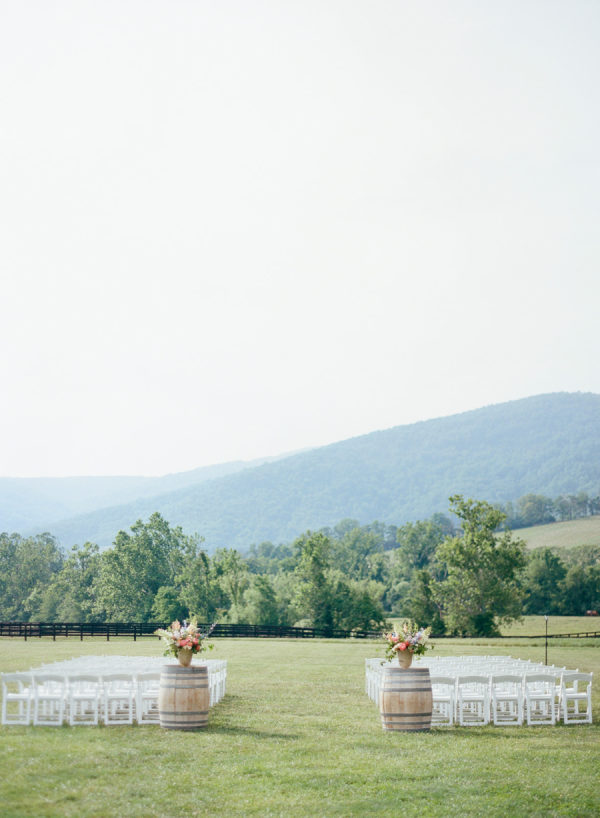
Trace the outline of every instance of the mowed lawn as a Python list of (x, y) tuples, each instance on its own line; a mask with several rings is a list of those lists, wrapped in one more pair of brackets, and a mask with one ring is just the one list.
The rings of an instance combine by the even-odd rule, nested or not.
[[(383, 654), (377, 642), (320, 640), (220, 640), (208, 657), (228, 659), (227, 697), (211, 711), (208, 730), (192, 733), (165, 731), (158, 727), (0, 727), (0, 814), (5, 818), (28, 816), (100, 816), (323, 816), (597, 816), (600, 812), (599, 776), (600, 742), (600, 645), (550, 644), (550, 662), (595, 672), (594, 725), (527, 728), (439, 728), (423, 735), (383, 732), (377, 710), (364, 693), (364, 658)], [(0, 641), (0, 669), (6, 672), (83, 654), (159, 655), (158, 641), (42, 640), (21, 641), (4, 639)], [(437, 654), (509, 654), (523, 658), (543, 659), (544, 644), (502, 640), (474, 643), (445, 640), (436, 645)]]

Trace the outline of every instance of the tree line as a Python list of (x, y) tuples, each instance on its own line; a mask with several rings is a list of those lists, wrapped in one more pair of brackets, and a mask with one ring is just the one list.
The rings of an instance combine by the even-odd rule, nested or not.
[(194, 614), (202, 621), (351, 629), (381, 629), (392, 616), (407, 616), (433, 628), (435, 634), (494, 635), (500, 625), (526, 614), (581, 614), (600, 607), (600, 547), (585, 546), (556, 550), (544, 548), (526, 552), (524, 542), (506, 528), (508, 516), (503, 508), (457, 495), (449, 499), (453, 518), (443, 514), (397, 527), (378, 522), (362, 526), (350, 519), (316, 532), (307, 532), (289, 544), (259, 543), (245, 553), (223, 547), (209, 556), (199, 535), (186, 535), (180, 527), (173, 527), (157, 512), (146, 521), (138, 520), (128, 532), (119, 531), (111, 548), (103, 551), (89, 541), (64, 555), (53, 535), (0, 534), (0, 621), (139, 622), (167, 622)]
[(561, 495), (555, 498), (551, 498), (543, 495), (530, 493), (523, 496), (514, 503), (510, 502), (500, 507), (506, 515), (505, 527), (515, 529), (557, 522), (579, 519), (600, 514), (600, 495), (592, 496), (583, 491), (576, 494)]

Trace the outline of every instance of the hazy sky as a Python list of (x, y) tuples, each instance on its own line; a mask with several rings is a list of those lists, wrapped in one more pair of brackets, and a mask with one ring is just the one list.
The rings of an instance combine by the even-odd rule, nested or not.
[(319, 445), (380, 429), (549, 391), (600, 391), (600, 2), (594, 0), (198, 0), (0, 0), (0, 429), (0, 475), (159, 474)]

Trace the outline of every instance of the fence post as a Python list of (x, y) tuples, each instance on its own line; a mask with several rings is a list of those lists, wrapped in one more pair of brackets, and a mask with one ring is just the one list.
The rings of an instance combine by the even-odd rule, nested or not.
[(80, 641), (83, 641), (83, 623), (81, 623), (80, 626)]
[(109, 641), (110, 635), (110, 629), (109, 625), (107, 625), (106, 632), (106, 640)]
[(136, 640), (136, 627), (134, 624), (133, 631), (133, 635), (134, 643)]
[(53, 641), (57, 640), (56, 639), (56, 623), (53, 623)]

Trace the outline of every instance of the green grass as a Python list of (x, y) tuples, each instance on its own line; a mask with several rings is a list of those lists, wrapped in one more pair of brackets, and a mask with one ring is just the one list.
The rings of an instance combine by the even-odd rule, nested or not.
[[(542, 816), (596, 816), (600, 811), (597, 782), (600, 730), (599, 726), (437, 729), (425, 734), (386, 733), (381, 728), (377, 709), (364, 693), (364, 658), (383, 654), (380, 644), (356, 640), (216, 640), (212, 657), (228, 659), (228, 694), (211, 712), (209, 728), (195, 733), (164, 731), (157, 727), (0, 728), (0, 813), (6, 818), (61, 816), (77, 818), (216, 816)], [(81, 654), (157, 655), (161, 647), (154, 641), (97, 640), (23, 641), (0, 639), (0, 669), (8, 671)], [(438, 655), (503, 653), (533, 659), (543, 659), (544, 643), (503, 640), (443, 641), (435, 645)], [(550, 661), (600, 673), (600, 649), (575, 643), (550, 646)], [(594, 721), (600, 720), (598, 689), (594, 697)]]
[(552, 547), (571, 547), (581, 545), (600, 545), (600, 515), (575, 520), (561, 522), (521, 529), (517, 529), (513, 532), (515, 536), (524, 540), (529, 548)]
[[(600, 631), (600, 617), (578, 616), (548, 616), (548, 634), (561, 634)], [(522, 621), (501, 627), (502, 636), (545, 636), (545, 621), (544, 616), (524, 616)]]

